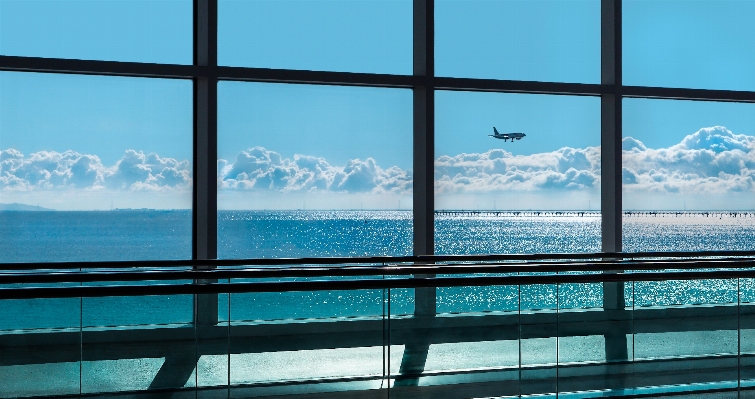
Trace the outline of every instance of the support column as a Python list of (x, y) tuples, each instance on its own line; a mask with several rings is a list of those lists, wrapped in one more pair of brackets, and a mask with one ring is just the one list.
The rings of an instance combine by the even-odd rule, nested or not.
[(601, 208), (602, 220), (602, 252), (622, 252), (622, 178), (621, 167), (622, 111), (621, 96), (622, 68), (621, 45), (621, 0), (601, 0), (601, 84), (610, 89), (609, 93), (603, 94), (601, 98)]
[(414, 255), (434, 255), (434, 110), (434, 25), (433, 20), (434, 0), (414, 0), (414, 63), (413, 74), (420, 82), (413, 89), (413, 212), (414, 229), (413, 250)]
[[(601, 0), (601, 84), (610, 90), (601, 96), (601, 204), (602, 226), (602, 252), (617, 253), (622, 252), (622, 154), (621, 150), (622, 124), (622, 0)], [(608, 319), (608, 330), (605, 335), (605, 357), (607, 362), (618, 362), (615, 366), (607, 367), (605, 377), (606, 386), (615, 389), (631, 388), (631, 366), (624, 362), (630, 360), (627, 345), (627, 334), (632, 332), (632, 313), (625, 311), (624, 283), (612, 282), (603, 284), (603, 307), (605, 312), (610, 312)], [(622, 273), (617, 270), (608, 273)]]
[[(198, 66), (206, 67), (207, 73), (197, 78), (194, 83), (194, 121), (193, 238), (193, 258), (197, 260), (217, 259), (217, 0), (195, 0), (194, 62)], [(197, 324), (215, 325), (217, 321), (217, 295), (197, 295), (195, 299), (194, 319)], [(210, 281), (198, 281), (195, 283), (207, 283)]]
[[(195, 77), (193, 88), (193, 185), (192, 208), (192, 260), (209, 260), (217, 258), (217, 161), (217, 6), (217, 0), (194, 0), (194, 65), (206, 68)], [(193, 308), (193, 321), (195, 328), (195, 341), (187, 341), (180, 345), (176, 345), (165, 357), (165, 361), (150, 385), (150, 389), (176, 389), (184, 387), (188, 380), (193, 375), (205, 341), (210, 340), (218, 319), (218, 294), (200, 294), (194, 295)], [(194, 284), (207, 284), (218, 280), (195, 280)], [(206, 266), (199, 266), (194, 269), (202, 269)]]
[[(414, 231), (413, 242), (413, 255), (434, 255), (434, 118), (434, 0), (414, 0), (413, 43), (414, 47), (413, 74), (418, 80), (413, 89), (413, 224)], [(422, 330), (411, 331), (411, 339), (406, 343), (398, 375), (406, 376), (416, 376), (397, 380), (394, 387), (408, 387), (417, 386), (419, 379), (415, 377), (424, 371), (429, 345)], [(429, 328), (436, 313), (436, 287), (431, 287), (415, 288), (415, 304), (414, 317), (428, 320), (423, 325)], [(393, 397), (412, 397), (412, 390), (395, 391)], [(426, 278), (432, 275), (416, 275), (415, 278)]]

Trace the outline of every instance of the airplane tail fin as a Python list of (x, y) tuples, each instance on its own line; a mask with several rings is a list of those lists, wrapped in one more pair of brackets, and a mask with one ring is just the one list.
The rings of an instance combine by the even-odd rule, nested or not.
[(494, 128), (494, 134), (499, 135), (499, 133), (496, 128), (495, 126)]

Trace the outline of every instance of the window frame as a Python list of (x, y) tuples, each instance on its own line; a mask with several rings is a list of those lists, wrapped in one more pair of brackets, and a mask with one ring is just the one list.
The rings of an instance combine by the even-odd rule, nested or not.
[(622, 97), (755, 103), (755, 91), (740, 91), (638, 86), (624, 86), (622, 82), (622, 0), (601, 0), (601, 84), (595, 84), (442, 77), (435, 76), (434, 9), (436, 0), (413, 0), (413, 75), (403, 75), (217, 66), (217, 34), (218, 0), (193, 0), (194, 18), (193, 65), (183, 65), (9, 56), (0, 55), (0, 71), (9, 71), (183, 79), (192, 80), (194, 85), (193, 118), (193, 159), (192, 260), (217, 259), (217, 81), (273, 82), (279, 83), (337, 85), (413, 89), (413, 255), (434, 255), (434, 146), (435, 110), (434, 93), (438, 90), (446, 90), (593, 96), (601, 98), (601, 199), (602, 251), (606, 253), (622, 252), (622, 190), (621, 179)]

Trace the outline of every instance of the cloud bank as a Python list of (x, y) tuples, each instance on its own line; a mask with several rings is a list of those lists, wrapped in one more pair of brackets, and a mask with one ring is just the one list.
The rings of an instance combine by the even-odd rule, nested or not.
[(508, 191), (531, 191), (543, 189), (577, 190), (599, 186), (600, 178), (600, 147), (589, 147), (584, 149), (562, 148), (557, 151), (521, 156), (497, 148), (483, 153), (464, 153), (454, 156), (440, 156), (435, 163), (436, 193), (462, 193)]
[(685, 137), (680, 143), (667, 148), (655, 149), (647, 148), (642, 142), (631, 137), (624, 138), (622, 142), (623, 162), (623, 181), (625, 190), (637, 192), (697, 194), (719, 194), (752, 191), (755, 186), (755, 137), (741, 134), (737, 136), (723, 126), (717, 126), (702, 129)]
[(179, 161), (175, 159), (162, 157), (153, 153), (146, 154), (140, 151), (127, 150), (123, 156), (114, 166), (106, 167), (96, 155), (83, 154), (73, 151), (58, 152), (52, 151), (38, 151), (27, 156), (14, 149), (0, 150), (0, 188), (4, 191), (24, 192), (29, 191), (61, 189), (82, 189), (92, 191), (109, 189), (119, 191), (162, 191), (188, 188), (191, 184), (191, 168), (188, 160)]
[[(755, 190), (755, 137), (734, 134), (724, 127), (716, 126), (702, 129), (685, 137), (677, 144), (667, 148), (651, 149), (635, 138), (627, 137), (622, 140), (624, 189), (629, 192), (672, 193), (686, 194), (747, 192)], [(190, 162), (128, 149), (115, 165), (105, 167), (97, 156), (70, 151), (63, 152), (41, 151), (25, 155), (14, 149), (0, 150), (0, 190), (20, 192), (63, 188), (138, 192), (182, 189), (190, 187), (192, 182)], [(278, 153), (261, 147), (255, 147), (240, 152), (235, 160), (218, 160), (218, 187), (226, 191), (245, 192), (320, 194), (334, 193), (411, 195), (413, 172), (396, 166), (382, 167), (372, 158), (350, 160), (344, 165), (332, 165), (324, 158), (298, 154), (286, 159)], [(590, 147), (581, 149), (566, 147), (550, 152), (518, 156), (499, 148), (480, 153), (462, 153), (454, 156), (442, 155), (435, 160), (436, 193), (461, 195), (506, 192), (538, 192), (543, 189), (576, 192), (600, 188), (600, 147)]]
[(343, 166), (330, 165), (325, 159), (306, 155), (295, 155), (293, 159), (284, 158), (278, 153), (259, 146), (240, 152), (233, 163), (219, 159), (218, 169), (219, 173), (218, 182), (219, 187), (225, 189), (241, 189), (270, 190), (284, 192), (328, 192), (351, 193), (410, 193), (412, 188), (412, 172), (395, 166), (384, 169), (377, 165), (374, 159), (353, 159)]

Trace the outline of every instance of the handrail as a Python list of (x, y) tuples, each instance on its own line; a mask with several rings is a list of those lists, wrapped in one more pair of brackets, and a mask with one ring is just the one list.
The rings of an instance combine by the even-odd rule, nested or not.
[(675, 252), (622, 252), (618, 253), (608, 252), (585, 253), (527, 254), (451, 255), (389, 256), (355, 257), (327, 257), (281, 258), (225, 259), (201, 260), (159, 260), (113, 261), (57, 262), (0, 263), (0, 271), (27, 270), (43, 269), (48, 270), (73, 269), (92, 269), (105, 268), (109, 269), (159, 267), (206, 267), (259, 266), (314, 265), (362, 264), (398, 263), (481, 262), (510, 262), (576, 260), (599, 260), (608, 259), (614, 261), (633, 260), (645, 258), (729, 258), (746, 257), (755, 258), (755, 251), (699, 251), (687, 252), (677, 251)]
[(562, 261), (507, 263), (502, 262), (469, 264), (465, 263), (439, 264), (426, 263), (410, 265), (386, 264), (379, 266), (354, 266), (350, 264), (338, 267), (302, 267), (223, 269), (143, 270), (122, 271), (118, 270), (79, 271), (75, 270), (53, 272), (42, 270), (24, 273), (0, 273), (0, 284), (61, 283), (74, 283), (120, 281), (200, 280), (246, 278), (340, 277), (379, 276), (396, 276), (440, 274), (523, 273), (555, 273), (574, 272), (591, 273), (621, 270), (633, 273), (637, 271), (663, 271), (685, 269), (744, 269), (755, 268), (755, 259), (745, 258), (727, 258), (723, 259), (678, 259), (617, 261), (603, 260), (588, 262)]
[(746, 270), (726, 270), (662, 272), (621, 273), (523, 275), (408, 278), (291, 281), (279, 281), (220, 283), (128, 285), (4, 288), (0, 289), (0, 299), (59, 298), (83, 297), (125, 296), (235, 293), (337, 290), (384, 289), (435, 287), (491, 286), (498, 285), (538, 285), (580, 283), (626, 282), (651, 281), (755, 278), (755, 268)]

